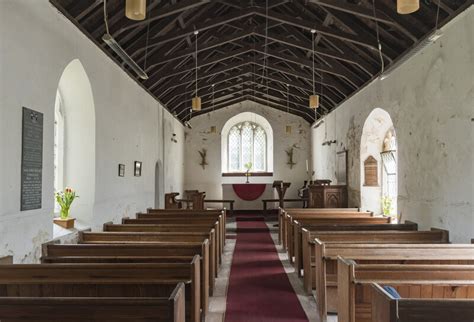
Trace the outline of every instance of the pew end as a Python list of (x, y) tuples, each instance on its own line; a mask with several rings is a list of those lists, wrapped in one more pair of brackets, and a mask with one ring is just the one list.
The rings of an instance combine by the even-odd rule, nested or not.
[(107, 221), (109, 222), (105, 222), (102, 227), (102, 231), (107, 231), (107, 227), (111, 225), (113, 225), (113, 221)]
[(13, 256), (11, 255), (7, 255), (9, 256), (0, 257), (0, 264), (13, 264)]
[(442, 241), (446, 243), (450, 243), (449, 234), (449, 230), (448, 230), (437, 228), (432, 227), (430, 230), (433, 231), (437, 231), (441, 233), (442, 235)]

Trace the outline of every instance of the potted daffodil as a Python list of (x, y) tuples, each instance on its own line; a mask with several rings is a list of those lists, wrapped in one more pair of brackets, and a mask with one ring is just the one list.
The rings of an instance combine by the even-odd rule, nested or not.
[(72, 188), (66, 187), (63, 191), (59, 191), (55, 193), (56, 202), (57, 202), (61, 209), (60, 212), (60, 217), (54, 219), (54, 223), (64, 228), (69, 229), (74, 228), (74, 224), (75, 218), (71, 218), (69, 215), (70, 208), (74, 199), (80, 197), (76, 193)]

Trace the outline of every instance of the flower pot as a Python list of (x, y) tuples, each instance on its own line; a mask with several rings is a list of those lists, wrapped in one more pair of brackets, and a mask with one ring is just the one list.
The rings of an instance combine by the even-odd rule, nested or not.
[(54, 218), (53, 222), (58, 225), (66, 229), (70, 229), (74, 228), (74, 226), (75, 218), (68, 218), (64, 219), (58, 218)]

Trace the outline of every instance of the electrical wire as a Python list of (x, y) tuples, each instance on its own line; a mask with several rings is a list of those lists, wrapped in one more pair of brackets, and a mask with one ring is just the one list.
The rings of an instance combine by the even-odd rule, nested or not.
[(373, 14), (375, 21), (376, 33), (376, 37), (377, 39), (379, 56), (381, 63), (381, 70), (380, 74), (383, 74), (385, 69), (385, 63), (383, 59), (382, 49), (382, 45), (380, 39), (379, 27), (376, 13), (375, 0), (372, 0), (373, 8)]
[(107, 0), (104, 0), (104, 8), (103, 6), (104, 12), (104, 20), (106, 29), (106, 33), (109, 34), (110, 34), (109, 31), (108, 20), (107, 7), (106, 9), (107, 5)]

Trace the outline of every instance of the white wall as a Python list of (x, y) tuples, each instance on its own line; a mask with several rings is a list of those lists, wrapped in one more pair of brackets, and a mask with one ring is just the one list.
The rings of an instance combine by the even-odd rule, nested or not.
[[(245, 177), (221, 177), (221, 131), (225, 123), (232, 117), (243, 112), (252, 112), (266, 118), (272, 127), (274, 140), (273, 157), (274, 162), (273, 171), (273, 177), (250, 177), (250, 183), (271, 183), (275, 180), (283, 180), (292, 184), (285, 197), (290, 198), (297, 198), (297, 189), (301, 187), (306, 179), (306, 168), (305, 163), (310, 155), (310, 128), (308, 123), (302, 118), (268, 107), (249, 101), (245, 101), (213, 112), (212, 115), (206, 114), (195, 117), (191, 120), (192, 130), (186, 128), (185, 171), (185, 189), (198, 189), (206, 192), (206, 199), (219, 199), (223, 197), (222, 190), (222, 183), (245, 183)], [(291, 169), (287, 164), (287, 157), (285, 151), (294, 144), (298, 145), (294, 153), (294, 160), (298, 164)], [(203, 148), (207, 149), (207, 161), (208, 165), (204, 171), (200, 165), (200, 156), (198, 151)], [(292, 125), (292, 132), (289, 136), (285, 131), (286, 124)], [(217, 134), (210, 133), (210, 128), (214, 124), (217, 128)], [(261, 208), (261, 202), (258, 207)]]
[[(337, 149), (345, 147), (350, 151), (348, 164), (350, 205), (360, 206), (360, 141), (365, 120), (373, 109), (378, 107), (387, 111), (392, 118), (397, 135), (399, 181), (398, 211), (403, 214), (403, 218), (418, 222), (421, 228), (442, 227), (450, 230), (452, 240), (466, 242), (474, 236), (474, 214), (473, 209), (474, 155), (473, 118), (474, 104), (474, 7), (462, 13), (444, 28), (442, 38), (422, 51), (395, 70), (387, 79), (375, 81), (344, 103), (325, 118), (329, 138), (338, 140)], [(318, 176), (335, 180), (334, 171), (335, 162), (334, 145), (329, 148), (320, 144), (324, 139), (324, 123), (312, 132), (313, 162)]]
[[(164, 189), (180, 190), (182, 186), (183, 143), (184, 139), (183, 127), (170, 116), (164, 109), (75, 27), (45, 0), (1, 0), (0, 5), (0, 251), (0, 256), (14, 253), (16, 262), (33, 262), (38, 260), (40, 244), (52, 238), (53, 194), (53, 129), (55, 96), (59, 81), (65, 67), (74, 59), (80, 59), (90, 81), (94, 100), (96, 129), (95, 200), (90, 225), (97, 230), (104, 221), (117, 220), (124, 216), (129, 216), (154, 204), (155, 174), (155, 163), (160, 159), (165, 165)], [(20, 212), (21, 109), (23, 105), (44, 113), (43, 180), (43, 207), (39, 210)], [(143, 161), (142, 177), (133, 177), (133, 161)], [(178, 143), (170, 145), (169, 123), (179, 137)], [(117, 174), (118, 163), (126, 164), (126, 177), (120, 178)]]

